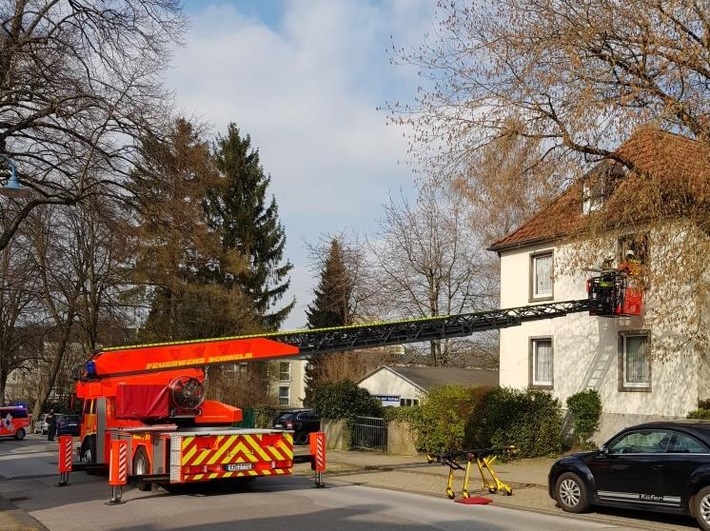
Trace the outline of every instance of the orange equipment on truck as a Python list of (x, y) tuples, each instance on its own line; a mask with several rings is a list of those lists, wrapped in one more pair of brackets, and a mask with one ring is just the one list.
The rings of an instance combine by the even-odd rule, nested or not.
[(95, 353), (75, 374), (77, 398), (83, 399), (80, 457), (88, 467), (108, 467), (111, 441), (118, 440), (126, 441), (128, 448), (128, 475), (137, 481), (139, 489), (148, 490), (152, 483), (170, 485), (217, 480), (250, 479), (259, 476), (290, 474), (293, 466), (293, 443), (291, 434), (282, 430), (240, 429), (232, 426), (243, 419), (239, 408), (204, 398), (205, 367), (215, 364), (298, 355), (298, 347), (264, 338), (227, 338), (200, 341), (105, 349)]

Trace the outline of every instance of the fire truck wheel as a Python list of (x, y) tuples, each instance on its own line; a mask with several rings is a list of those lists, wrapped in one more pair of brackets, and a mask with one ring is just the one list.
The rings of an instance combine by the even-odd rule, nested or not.
[[(135, 475), (142, 476), (147, 474), (149, 470), (149, 463), (144, 448), (139, 448), (134, 456), (133, 469), (133, 474)], [(136, 484), (136, 488), (141, 491), (147, 491), (151, 490), (152, 484), (146, 481), (138, 481)]]
[(23, 440), (26, 434), (24, 429), (23, 428), (19, 428), (21, 429), (18, 429), (14, 436), (16, 440)]
[(87, 463), (94, 463), (95, 457), (95, 450), (96, 442), (94, 436), (90, 436), (85, 438), (82, 444), (80, 452), (80, 460)]

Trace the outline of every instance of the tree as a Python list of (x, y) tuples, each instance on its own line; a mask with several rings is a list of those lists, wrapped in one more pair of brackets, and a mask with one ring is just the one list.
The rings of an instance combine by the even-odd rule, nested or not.
[[(710, 138), (707, 55), (707, 21), (710, 16), (710, 5), (684, 0), (664, 2), (633, 0), (620, 4), (604, 0), (557, 2), (550, 0), (499, 0), (472, 4), (456, 1), (438, 3), (438, 36), (413, 52), (401, 49), (396, 52), (398, 60), (420, 66), (423, 78), (437, 81), (422, 87), (422, 97), (403, 113), (395, 113), (396, 120), (414, 120), (418, 131), (413, 139), (418, 146), (432, 145), (431, 139), (445, 139), (436, 161), (449, 160), (448, 167), (467, 167), (470, 155), (500, 136), (511, 135), (544, 140), (541, 157), (595, 161), (603, 156), (632, 167), (633, 163), (613, 149), (640, 125), (654, 124), (679, 131), (707, 143)], [(424, 113), (415, 118), (405, 112), (415, 109)]]
[[(344, 326), (352, 324), (352, 306), (353, 282), (344, 262), (342, 246), (337, 239), (332, 239), (328, 255), (322, 270), (319, 285), (314, 291), (315, 297), (312, 303), (306, 310), (308, 328), (323, 328)], [(306, 391), (307, 402), (314, 389), (327, 380), (326, 375), (326, 367), (328, 359), (345, 356), (344, 352), (328, 354), (315, 354), (308, 357), (308, 364), (305, 371)]]
[(321, 278), (318, 286), (314, 291), (315, 297), (313, 303), (307, 308), (306, 313), (308, 320), (308, 328), (321, 328), (341, 326), (352, 324), (352, 305), (353, 283), (344, 261), (342, 246), (337, 239), (332, 239), (327, 259), (321, 273)]
[(160, 74), (166, 66), (169, 48), (178, 42), (185, 25), (177, 3), (172, 0), (114, 0), (107, 2), (74, 0), (70, 2), (17, 0), (6, 3), (0, 12), (2, 35), (0, 45), (0, 153), (15, 162), (21, 182), (32, 189), (32, 198), (0, 199), (0, 214), (4, 219), (0, 236), (0, 250), (5, 247), (32, 210), (44, 204), (72, 204), (91, 194), (123, 195), (121, 188), (130, 169), (135, 140), (162, 123), (168, 98), (161, 86)]
[[(370, 296), (366, 270), (365, 249), (360, 243), (356, 236), (341, 233), (337, 235), (324, 235), (319, 245), (311, 245), (310, 250), (311, 262), (320, 274), (319, 286), (314, 290), (314, 299), (305, 312), (308, 318), (307, 327), (311, 329), (346, 326), (372, 320), (371, 317), (360, 313), (365, 303)], [(309, 357), (305, 373), (306, 381), (306, 403), (309, 403), (318, 388), (327, 383), (336, 383), (346, 381), (357, 381), (381, 364), (391, 361), (393, 357), (389, 348), (361, 349), (354, 352), (341, 352), (325, 354), (314, 354)]]
[(209, 190), (205, 204), (210, 228), (219, 234), (223, 250), (237, 253), (248, 261), (247, 267), (232, 277), (225, 271), (218, 271), (219, 275), (240, 287), (253, 305), (255, 316), (261, 323), (262, 331), (276, 331), (295, 305), (293, 301), (279, 309), (275, 309), (288, 289), (291, 281), (286, 277), (294, 266), (288, 261), (282, 263), (286, 240), (284, 229), (279, 220), (276, 199), (272, 196), (268, 206), (266, 196), (271, 177), (265, 174), (260, 162), (258, 150), (252, 149), (250, 136), (241, 137), (237, 126), (232, 122), (228, 127), (227, 134), (218, 138), (214, 150), (216, 166), (221, 176), (220, 182)]
[[(419, 67), (425, 84), (412, 106), (392, 109), (395, 122), (413, 124), (412, 147), (430, 172), (452, 181), (470, 173), (484, 150), (507, 138), (536, 142), (540, 151), (532, 157), (550, 167), (551, 184), (563, 182), (571, 193), (563, 201), (581, 199), (585, 189), (620, 189), (615, 206), (605, 206), (570, 233), (569, 219), (558, 215), (550, 232), (568, 236), (571, 253), (565, 265), (575, 271), (594, 265), (610, 246), (610, 241), (654, 235), (653, 278), (646, 280), (653, 289), (654, 304), (647, 307), (646, 324), (666, 322), (672, 329), (684, 322), (685, 334), (675, 334), (667, 352), (691, 351), (690, 342), (701, 348), (710, 343), (703, 309), (710, 295), (705, 257), (710, 249), (707, 164), (692, 165), (690, 161), (707, 161), (710, 152), (710, 71), (707, 67), (710, 5), (689, 0), (610, 2), (604, 1), (504, 0), (476, 3), (455, 1), (439, 3), (436, 37), (416, 51), (396, 50), (397, 59)], [(699, 306), (686, 304), (688, 298), (677, 296), (679, 286), (689, 286)], [(526, 193), (527, 180), (519, 180), (512, 198)], [(688, 143), (670, 139), (678, 135)]]
[[(401, 206), (393, 200), (385, 207), (385, 218), (380, 223), (380, 229), (371, 242), (371, 255), (374, 261), (375, 281), (378, 287), (377, 306), (390, 318), (422, 318), (478, 311), (493, 308), (497, 300), (497, 276), (490, 276), (490, 267), (482, 255), (479, 242), (466, 223), (467, 210), (444, 190), (424, 185), (414, 206), (403, 198)], [(475, 340), (481, 341), (476, 348), (469, 341), (455, 340), (433, 340), (429, 346), (429, 363), (434, 366), (446, 366), (455, 362), (461, 364), (464, 351), (473, 350), (487, 358), (492, 356), (492, 336), (478, 336)]]
[(7, 380), (11, 373), (24, 367), (36, 360), (37, 351), (34, 347), (38, 323), (32, 318), (41, 316), (37, 302), (40, 298), (39, 281), (35, 270), (31, 250), (23, 238), (18, 238), (0, 251), (0, 400), (4, 406)]
[(136, 234), (139, 245), (135, 267), (137, 284), (146, 286), (151, 309), (141, 332), (141, 340), (192, 339), (256, 331), (251, 316), (251, 306), (240, 290), (222, 285), (211, 278), (211, 271), (219, 269), (223, 275), (237, 276), (245, 265), (240, 256), (223, 250), (218, 235), (208, 226), (204, 206), (207, 190), (217, 182), (217, 174), (207, 145), (194, 125), (183, 119), (177, 119), (165, 140), (154, 136), (145, 137), (141, 145), (142, 158), (133, 175), (131, 185), (136, 198), (135, 208), (138, 219)]

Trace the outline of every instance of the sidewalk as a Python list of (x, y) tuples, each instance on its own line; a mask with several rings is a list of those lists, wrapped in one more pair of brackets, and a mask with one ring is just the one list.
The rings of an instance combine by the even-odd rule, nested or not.
[[(329, 479), (377, 487), (431, 495), (447, 498), (446, 489), (450, 467), (439, 463), (428, 463), (425, 455), (413, 456), (403, 456), (383, 454), (377, 452), (328, 450), (326, 457), (326, 470), (323, 481), (327, 484)], [(504, 463), (496, 461), (491, 464), (491, 468), (501, 481), (512, 488), (512, 495), (507, 495), (503, 492), (491, 493), (483, 487), (483, 482), (477, 466), (471, 467), (468, 489), (470, 496), (484, 496), (490, 498), (497, 505), (523, 508), (540, 511), (561, 512), (547, 493), (547, 475), (554, 460), (549, 458), (538, 458), (521, 460)], [(456, 498), (460, 498), (464, 479), (464, 470), (454, 470), (453, 490)], [(486, 471), (485, 480), (492, 481), (491, 477)]]

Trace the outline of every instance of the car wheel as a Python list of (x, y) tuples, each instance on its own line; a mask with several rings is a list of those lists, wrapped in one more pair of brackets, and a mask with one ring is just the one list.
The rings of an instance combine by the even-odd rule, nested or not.
[(591, 505), (587, 491), (587, 487), (577, 474), (566, 472), (561, 475), (557, 480), (554, 493), (557, 501), (560, 506), (564, 511), (574, 513), (580, 513), (588, 510)]
[(710, 486), (706, 486), (697, 493), (692, 499), (692, 513), (696, 519), (699, 527), (705, 531), (710, 531)]
[(300, 445), (304, 445), (308, 443), (308, 433), (304, 432), (296, 432), (294, 436), (294, 443)]
[(18, 429), (14, 436), (16, 440), (23, 440), (26, 434), (25, 430), (23, 428), (19, 428), (21, 429)]
[[(144, 448), (139, 448), (134, 456), (133, 469), (133, 474), (136, 475), (142, 476), (147, 474), (149, 470), (149, 463)], [(137, 489), (141, 491), (150, 491), (152, 486), (150, 482), (142, 481), (138, 481), (136, 484)]]

